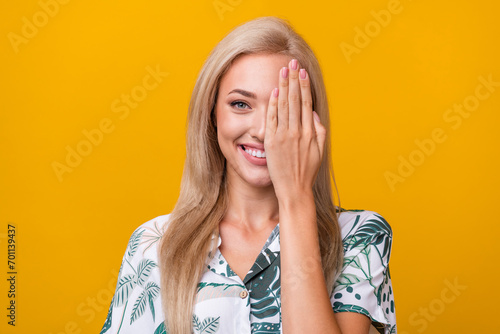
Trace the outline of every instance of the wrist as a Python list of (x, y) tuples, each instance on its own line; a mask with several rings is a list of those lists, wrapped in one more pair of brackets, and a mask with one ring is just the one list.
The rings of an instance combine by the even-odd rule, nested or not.
[(278, 201), (280, 213), (288, 212), (293, 213), (299, 211), (303, 211), (309, 209), (315, 210), (315, 202), (313, 192), (311, 188), (306, 190), (296, 191), (289, 191), (286, 195), (282, 196), (278, 196)]

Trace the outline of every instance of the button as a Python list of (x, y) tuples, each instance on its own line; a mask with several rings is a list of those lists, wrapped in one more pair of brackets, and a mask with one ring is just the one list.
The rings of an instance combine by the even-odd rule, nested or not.
[(240, 293), (240, 297), (243, 299), (244, 299), (248, 296), (248, 292), (246, 290), (242, 290)]

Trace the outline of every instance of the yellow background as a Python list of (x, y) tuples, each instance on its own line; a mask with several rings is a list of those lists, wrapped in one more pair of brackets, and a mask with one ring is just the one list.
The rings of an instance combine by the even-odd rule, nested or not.
[[(445, 120), (449, 107), (473, 100), (481, 77), (500, 83), (499, 6), (495, 1), (455, 1), (403, 0), (397, 5), (388, 1), (259, 1), (255, 0), (114, 2), (70, 0), (50, 9), (52, 16), (40, 12), (48, 1), (3, 1), (0, 6), (0, 163), (0, 333), (98, 333), (105, 320), (121, 260), (132, 231), (143, 222), (171, 211), (177, 198), (185, 154), (184, 130), (189, 100), (198, 72), (211, 49), (235, 26), (258, 16), (275, 15), (286, 18), (311, 45), (322, 65), (331, 105), (334, 168), (343, 208), (373, 210), (383, 215), (392, 226), (394, 236), (391, 265), (399, 333), (492, 333), (500, 328), (497, 321), (499, 290), (497, 284), (499, 219), (497, 214), (500, 164), (498, 159), (500, 90), (498, 86), (459, 124)], [(15, 223), (17, 230), (17, 327), (7, 326), (7, 223)], [(65, 164), (68, 146), (74, 149), (86, 139), (82, 131), (96, 129), (108, 119), (112, 128), (82, 161), (58, 180), (52, 163)], [(169, 73), (128, 115), (113, 110), (112, 103), (141, 86), (148, 67)], [(386, 178), (387, 171), (396, 174), (401, 160), (411, 157), (420, 164), (391, 187)], [(419, 155), (416, 140), (430, 140), (434, 128), (441, 128), (446, 137), (429, 154)], [(372, 28), (370, 40), (348, 57), (342, 52), (341, 45), (355, 46), (357, 31)], [(400, 11), (377, 31), (373, 13), (393, 7)], [(456, 283), (461, 287), (454, 294), (447, 285)], [(37, 22), (36, 32), (23, 26)]]

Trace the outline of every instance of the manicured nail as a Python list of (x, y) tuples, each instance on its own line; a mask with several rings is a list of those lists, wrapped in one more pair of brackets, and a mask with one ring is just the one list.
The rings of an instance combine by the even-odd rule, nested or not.
[(300, 69), (299, 74), (301, 79), (306, 79), (306, 70), (304, 69)]
[(283, 67), (282, 70), (282, 76), (283, 78), (287, 78), (288, 76), (288, 71), (289, 71), (288, 67)]
[(297, 70), (297, 61), (296, 59), (292, 59), (291, 63), (291, 67), (293, 70)]
[(274, 97), (278, 97), (278, 88), (274, 88), (273, 91), (273, 95)]

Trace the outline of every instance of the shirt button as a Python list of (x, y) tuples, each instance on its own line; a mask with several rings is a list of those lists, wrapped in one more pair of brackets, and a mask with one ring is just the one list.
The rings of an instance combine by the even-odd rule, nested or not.
[(243, 299), (244, 299), (248, 296), (248, 292), (246, 290), (242, 290), (240, 293), (240, 297)]

